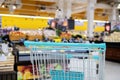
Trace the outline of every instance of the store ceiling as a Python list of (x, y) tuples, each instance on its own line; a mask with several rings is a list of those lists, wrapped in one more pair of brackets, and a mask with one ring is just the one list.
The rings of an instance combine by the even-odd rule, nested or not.
[[(55, 11), (56, 11), (57, 2), (58, 0), (0, 0), (0, 5), (2, 6), (0, 7), (0, 12), (1, 14), (17, 14), (17, 15), (46, 16), (46, 17), (54, 17), (55, 16)], [(113, 5), (114, 3), (117, 3), (119, 0), (118, 1), (117, 0), (97, 0), (97, 4), (95, 5), (95, 18), (96, 20), (108, 20), (108, 17), (111, 15), (111, 5)], [(87, 0), (72, 0), (72, 17), (76, 19), (86, 19), (86, 10), (87, 10)], [(9, 10), (10, 6), (7, 6), (7, 5), (14, 4), (17, 6), (17, 9), (16, 9), (13, 11), (13, 10)], [(5, 6), (3, 6), (4, 4)], [(7, 7), (5, 7), (6, 5)], [(4, 9), (3, 7), (5, 7)], [(8, 8), (9, 7), (9, 8)]]

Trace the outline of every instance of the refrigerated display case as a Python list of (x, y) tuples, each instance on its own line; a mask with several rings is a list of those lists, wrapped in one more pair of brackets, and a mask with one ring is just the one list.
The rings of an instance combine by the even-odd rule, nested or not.
[(17, 72), (17, 80), (33, 80), (33, 77), (39, 78), (37, 77), (40, 77), (32, 74), (33, 73), (32, 70), (32, 65), (30, 59), (30, 50), (27, 48), (23, 46), (16, 46), (15, 48), (14, 46), (13, 53), (15, 56), (15, 63), (14, 67), (16, 72)]

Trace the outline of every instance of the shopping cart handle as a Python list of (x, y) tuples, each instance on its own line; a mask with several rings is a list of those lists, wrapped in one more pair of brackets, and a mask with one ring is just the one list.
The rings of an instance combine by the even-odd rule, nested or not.
[(66, 46), (79, 47), (80, 45), (80, 47), (93, 48), (100, 48), (106, 50), (106, 44), (104, 43), (98, 44), (94, 43), (96, 44), (90, 43), (61, 43), (47, 42), (39, 42), (29, 41), (25, 41), (24, 44), (26, 47), (30, 47), (39, 46), (47, 46), (51, 47), (56, 46), (54, 47), (59, 46)]

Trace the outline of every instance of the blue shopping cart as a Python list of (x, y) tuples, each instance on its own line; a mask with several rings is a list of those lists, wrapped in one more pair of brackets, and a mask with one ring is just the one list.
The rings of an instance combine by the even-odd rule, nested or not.
[[(104, 74), (105, 60), (105, 56), (106, 46), (103, 42), (103, 44), (99, 44), (81, 43), (57, 43), (43, 42), (39, 42), (25, 41), (25, 46), (31, 48), (31, 54), (30, 52), (31, 62), (33, 66), (33, 75), (35, 75), (40, 76), (36, 78), (39, 80), (104, 80)], [(34, 76), (34, 80), (36, 79)]]

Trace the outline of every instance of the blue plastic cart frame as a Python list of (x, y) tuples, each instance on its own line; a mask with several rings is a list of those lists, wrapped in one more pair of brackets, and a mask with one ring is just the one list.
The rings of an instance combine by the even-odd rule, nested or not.
[[(32, 51), (31, 55), (32, 61), (30, 62), (35, 63), (33, 60), (43, 59), (39, 56), (38, 52), (39, 53), (43, 55), (44, 55), (44, 53), (68, 53), (68, 52), (71, 53), (69, 52), (75, 53), (77, 52), (78, 53), (82, 51), (82, 53), (88, 53), (84, 51), (88, 50), (87, 51), (89, 52), (96, 51), (100, 52), (99, 53), (99, 57), (98, 55), (96, 56), (97, 55), (90, 56), (94, 59), (96, 59), (100, 62), (97, 62), (100, 64), (99, 69), (100, 72), (98, 76), (99, 76), (98, 79), (94, 79), (97, 80), (104, 80), (104, 75), (105, 61), (105, 57), (106, 45), (105, 43), (99, 44), (82, 43), (59, 43), (43, 42), (37, 42), (29, 41), (25, 41), (24, 43), (26, 47), (31, 48), (31, 53)], [(63, 70), (50, 70), (50, 72), (52, 80), (87, 80), (84, 78), (85, 76), (84, 72), (78, 72), (76, 73), (71, 71), (67, 71), (67, 72)], [(65, 56), (69, 59), (77, 56), (73, 54), (65, 54)], [(52, 74), (60, 74), (58, 73), (63, 74), (65, 75), (63, 76), (62, 74), (62, 77), (55, 75), (55, 76)], [(78, 57), (84, 56), (80, 54), (79, 53)], [(78, 75), (78, 76), (82, 76), (78, 78), (74, 78)], [(90, 78), (86, 79), (89, 80), (93, 80)], [(69, 75), (68, 74), (73, 76), (71, 77), (72, 76), (67, 76)], [(44, 78), (43, 80), (48, 80)], [(36, 67), (38, 65), (37, 63)], [(47, 55), (49, 54), (46, 54)]]

